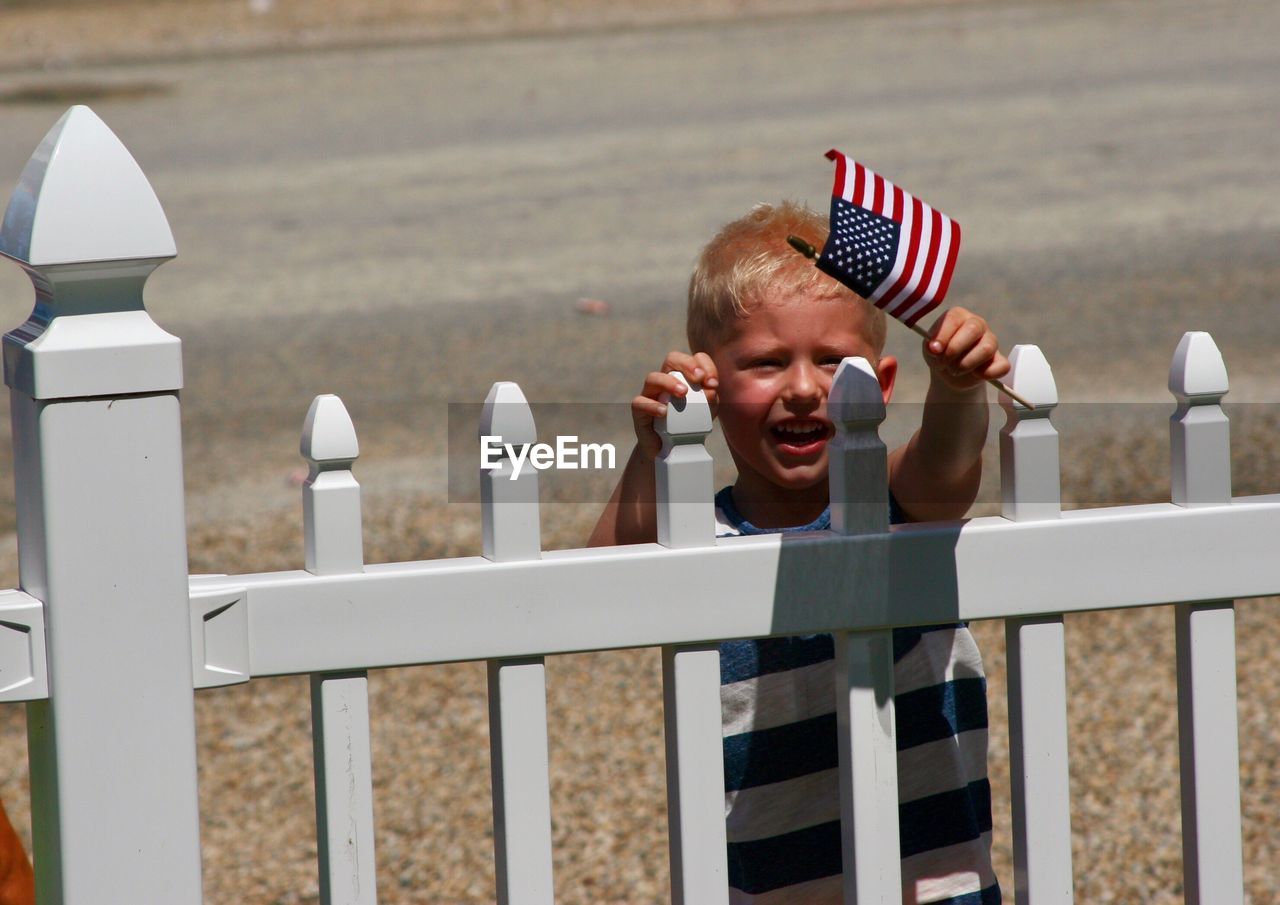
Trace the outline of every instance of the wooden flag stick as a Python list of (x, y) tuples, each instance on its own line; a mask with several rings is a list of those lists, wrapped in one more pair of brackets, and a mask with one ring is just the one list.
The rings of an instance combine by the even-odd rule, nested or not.
[[(987, 382), (1029, 410), (1034, 410), (1035, 406), (997, 378), (986, 378)], [(806, 257), (816, 261), (819, 255), (817, 249), (811, 244), (797, 236), (788, 236), (787, 241), (795, 249)], [(912, 324), (909, 328), (925, 339), (931, 338), (928, 332), (917, 324)]]

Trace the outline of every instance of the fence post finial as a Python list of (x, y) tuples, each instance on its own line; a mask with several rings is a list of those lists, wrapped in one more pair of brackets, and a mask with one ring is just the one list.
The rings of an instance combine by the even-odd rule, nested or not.
[(1208, 332), (1190, 331), (1183, 335), (1174, 353), (1169, 376), (1169, 389), (1177, 400), (1177, 407), (1170, 420), (1171, 462), (1171, 500), (1179, 506), (1223, 505), (1231, 501), (1230, 423), (1220, 403), (1230, 387), (1223, 356)]
[(866, 359), (858, 357), (844, 359), (835, 372), (828, 398), (828, 414), (834, 424), (836, 433), (830, 444), (830, 497), (832, 530), (843, 534), (881, 533), (888, 530), (887, 452), (877, 430), (887, 414), (883, 394), (874, 369)]
[(1202, 331), (1187, 331), (1181, 338), (1175, 350), (1170, 368), (1169, 389), (1180, 401), (1191, 398), (1210, 397), (1221, 399), (1229, 391), (1229, 381), (1224, 359), (1210, 333)]
[(537, 432), (531, 408), (518, 383), (500, 380), (492, 385), (481, 411), (479, 430), (482, 455), (486, 444), (500, 459), (494, 468), (480, 468), (483, 556), (495, 561), (537, 559), (541, 557), (539, 486), (537, 470), (527, 463), (516, 473), (517, 465), (506, 454), (507, 449), (528, 448), (537, 441)]
[(706, 546), (714, 543), (713, 463), (703, 444), (712, 429), (712, 418), (709, 404), (703, 391), (690, 385), (678, 371), (671, 374), (690, 388), (683, 397), (663, 395), (668, 414), (655, 420), (654, 427), (664, 444), (655, 464), (658, 541), (666, 547)]
[(0, 225), (0, 253), (32, 268), (79, 263), (149, 261), (155, 265), (176, 255), (175, 243), (160, 202), (134, 158), (104, 122), (86, 105), (71, 106), (46, 135), (23, 170)]
[(351, 465), (359, 456), (359, 445), (354, 425), (347, 410), (340, 397), (333, 394), (324, 394), (314, 397), (304, 421), (299, 447), (301, 455), (308, 460), (313, 472), (328, 471)]
[[(21, 265), (35, 285), (38, 304), (26, 324), (4, 337), (5, 378), (9, 386), (41, 399), (152, 391), (161, 382), (166, 390), (181, 386), (180, 343), (152, 322), (142, 303), (142, 286), (151, 271), (176, 254), (173, 236), (153, 189), (124, 145), (88, 107), (72, 106), (44, 138), (24, 169), (0, 223), (0, 253)], [(111, 320), (116, 340), (99, 349), (62, 316), (98, 314), (97, 325)], [(119, 355), (120, 339), (128, 343), (130, 355)]]
[(354, 425), (341, 399), (337, 395), (325, 394), (314, 397), (305, 419), (300, 442), (300, 453), (309, 463), (309, 474), (303, 486), (304, 526), (307, 570), (317, 574), (340, 574), (363, 571), (361, 489), (350, 469), (359, 454), (359, 445)]
[(1029, 410), (1019, 402), (1005, 395), (1000, 396), (1000, 405), (1007, 410), (1025, 410), (1029, 414), (1043, 407), (1055, 407), (1060, 400), (1051, 367), (1040, 348), (1033, 344), (1017, 344), (1011, 349), (1009, 357), (1011, 371), (1005, 382), (1035, 406), (1035, 410)]
[(1030, 409), (1006, 395), (1001, 394), (999, 402), (1006, 414), (1006, 423), (1000, 433), (1000, 449), (1002, 513), (1005, 518), (1020, 521), (1059, 517), (1061, 509), (1059, 439), (1049, 417), (1059, 402), (1055, 380), (1049, 363), (1037, 345), (1022, 344), (1013, 346), (1009, 358), (1012, 368), (1006, 382), (1036, 407)]

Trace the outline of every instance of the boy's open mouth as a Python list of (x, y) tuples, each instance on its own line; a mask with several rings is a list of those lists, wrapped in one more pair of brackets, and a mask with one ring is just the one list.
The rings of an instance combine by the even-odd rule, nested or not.
[(823, 421), (812, 419), (790, 419), (771, 426), (771, 432), (781, 450), (796, 455), (804, 455), (820, 450), (831, 434), (831, 425)]

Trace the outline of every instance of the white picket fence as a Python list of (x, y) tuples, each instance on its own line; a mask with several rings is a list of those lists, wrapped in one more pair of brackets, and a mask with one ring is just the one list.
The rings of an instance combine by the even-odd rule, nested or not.
[[(727, 902), (718, 639), (834, 632), (846, 903), (898, 903), (900, 892), (890, 630), (895, 626), (1000, 618), (1007, 624), (1017, 903), (1072, 902), (1063, 613), (1175, 602), (1186, 901), (1208, 905), (1243, 902), (1233, 599), (1280, 593), (1280, 495), (1231, 498), (1225, 365), (1207, 333), (1187, 333), (1172, 360), (1172, 503), (1061, 512), (1057, 436), (1050, 418), (1058, 396), (1048, 364), (1033, 345), (1015, 348), (1012, 384), (1036, 409), (1009, 404), (1000, 442), (1003, 516), (961, 522), (887, 526), (885, 449), (876, 432), (885, 412), (876, 382), (859, 359), (842, 364), (828, 404), (839, 430), (831, 448), (832, 530), (802, 535), (714, 539), (708, 407), (698, 393), (672, 407), (658, 468), (660, 543), (629, 547), (542, 552), (534, 470), (509, 481), (509, 462), (482, 476), (484, 556), (392, 564), (364, 563), (355, 430), (336, 396), (318, 396), (307, 416), (301, 450), (312, 466), (304, 488), (306, 570), (233, 576), (187, 576), (179, 420), (180, 342), (152, 323), (140, 298), (146, 275), (176, 252), (161, 206), (131, 156), (93, 112), (78, 106), (59, 120), (25, 168), (0, 230), (0, 250), (31, 274), (39, 301), (28, 322), (4, 336), (4, 376), (11, 389), (22, 589), (0, 592), (0, 699), (28, 702), (35, 855), (42, 903), (197, 903), (202, 897), (193, 690), (286, 674), (311, 674), (322, 902), (376, 902), (367, 669), (470, 660), (488, 660), (498, 898), (503, 904), (553, 901), (544, 656), (572, 651), (663, 646), (673, 902)], [(496, 383), (486, 404), (481, 433), (532, 443), (536, 426), (516, 384)]]

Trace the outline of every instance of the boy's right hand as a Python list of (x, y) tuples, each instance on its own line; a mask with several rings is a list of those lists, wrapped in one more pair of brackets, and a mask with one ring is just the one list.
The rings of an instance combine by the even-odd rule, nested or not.
[(660, 370), (648, 373), (641, 393), (632, 400), (631, 408), (638, 449), (647, 459), (653, 460), (661, 450), (662, 440), (654, 428), (654, 419), (666, 416), (666, 404), (660, 400), (663, 394), (682, 397), (688, 390), (671, 372), (680, 372), (689, 383), (703, 390), (714, 416), (718, 381), (716, 367), (710, 356), (702, 352), (691, 354), (672, 350), (666, 357)]

